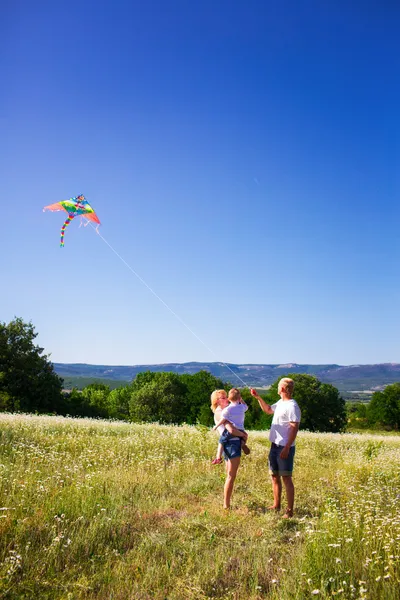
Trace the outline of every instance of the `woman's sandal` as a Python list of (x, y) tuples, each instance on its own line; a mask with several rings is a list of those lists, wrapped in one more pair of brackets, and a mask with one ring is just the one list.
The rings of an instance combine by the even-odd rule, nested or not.
[(214, 465), (223, 463), (222, 462), (222, 458), (216, 458), (214, 459), (213, 459), (211, 464)]
[(293, 516), (293, 510), (291, 509), (286, 509), (286, 510), (283, 516), (281, 517), (287, 519), (294, 517)]

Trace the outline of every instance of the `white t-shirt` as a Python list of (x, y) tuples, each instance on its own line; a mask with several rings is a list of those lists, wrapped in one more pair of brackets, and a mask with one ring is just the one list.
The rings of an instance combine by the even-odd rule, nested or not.
[[(281, 398), (277, 403), (270, 406), (274, 413), (269, 436), (269, 440), (274, 443), (281, 446), (285, 446), (288, 440), (289, 432), (291, 428), (289, 423), (293, 422), (300, 423), (301, 417), (301, 412), (297, 402), (293, 399), (283, 401)], [(295, 442), (291, 444), (294, 446)]]
[[(214, 415), (214, 420), (215, 426), (222, 418), (222, 408), (218, 406), (215, 410)], [(221, 436), (223, 432), (225, 428), (225, 426), (224, 425), (220, 425), (217, 429), (218, 432)]]
[(248, 409), (248, 407), (245, 403), (241, 403), (235, 404), (232, 403), (222, 410), (222, 417), (234, 425), (237, 429), (244, 430), (244, 425), (245, 413)]

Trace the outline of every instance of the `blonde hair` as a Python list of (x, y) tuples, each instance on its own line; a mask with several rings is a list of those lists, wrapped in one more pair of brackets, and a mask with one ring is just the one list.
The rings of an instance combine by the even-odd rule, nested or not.
[(285, 377), (280, 380), (278, 386), (278, 390), (284, 391), (286, 395), (291, 396), (292, 396), (294, 389), (294, 380), (290, 378)]
[(221, 392), (226, 394), (226, 391), (223, 389), (216, 389), (218, 390), (214, 390), (211, 395), (211, 409), (213, 413), (214, 413), (218, 406), (219, 394), (220, 396)]
[(229, 392), (228, 397), (229, 398), (233, 400), (235, 402), (239, 401), (241, 397), (240, 391), (236, 388), (232, 388)]

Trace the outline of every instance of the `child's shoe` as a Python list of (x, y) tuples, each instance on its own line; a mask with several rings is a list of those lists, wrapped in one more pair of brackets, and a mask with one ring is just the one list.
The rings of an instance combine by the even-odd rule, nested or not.
[(212, 460), (212, 465), (221, 464), (222, 462), (222, 458), (216, 458)]

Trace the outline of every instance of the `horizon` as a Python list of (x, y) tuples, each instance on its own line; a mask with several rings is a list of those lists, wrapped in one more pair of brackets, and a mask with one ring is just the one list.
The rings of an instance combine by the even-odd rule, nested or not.
[[(245, 364), (285, 364), (287, 355), (298, 357), (298, 364), (399, 364), (400, 237), (394, 233), (400, 216), (399, 119), (400, 86), (394, 74), (400, 72), (399, 6), (309, 2), (266, 3), (261, 0), (190, 3), (174, 0), (169, 5), (154, 1), (72, 0), (68, 3), (8, 3), (0, 26), (3, 62), (0, 67), (5, 94), (0, 99), (0, 169), (2, 217), (0, 224), (0, 268), (3, 284), (0, 299), (0, 320), (8, 322), (18, 315), (35, 325), (40, 343), (57, 363), (106, 364), (161, 364), (210, 361)], [(83, 193), (102, 222), (98, 232), (74, 219), (65, 231), (65, 248), (60, 248), (60, 230), (67, 213), (42, 212), (43, 207)]]
[(76, 362), (71, 362), (49, 361), (54, 364), (75, 365), (94, 366), (117, 367), (157, 366), (200, 364), (236, 365), (237, 366), (268, 366), (285, 368), (283, 367), (320, 366), (353, 367), (376, 366), (400, 366), (400, 363), (393, 362), (377, 363), (354, 363), (350, 364), (326, 363), (300, 363), (296, 362), (286, 363), (237, 363), (218, 361), (196, 361), (170, 362), (150, 363), (120, 364)]

